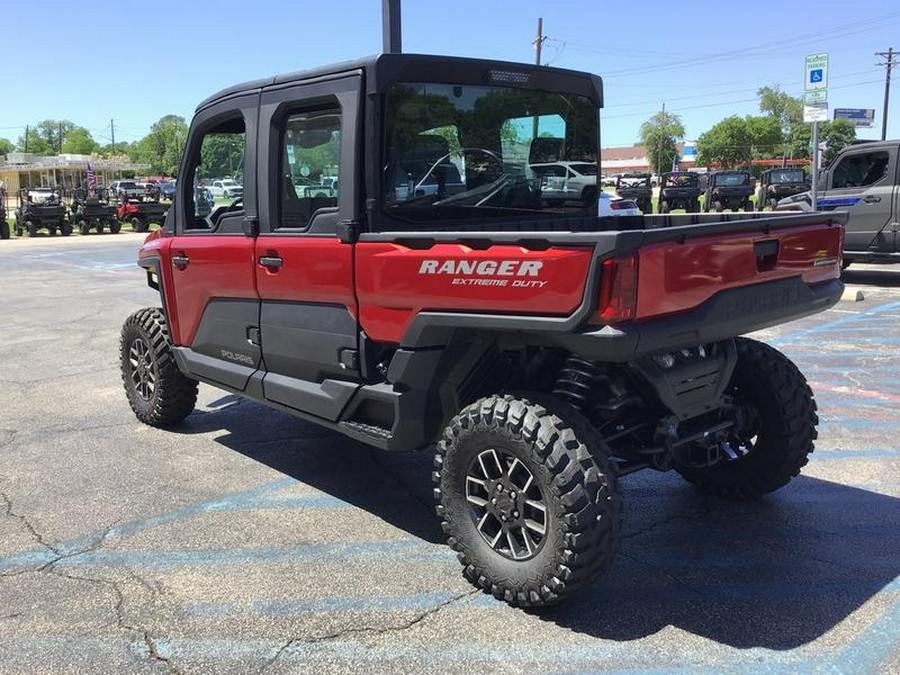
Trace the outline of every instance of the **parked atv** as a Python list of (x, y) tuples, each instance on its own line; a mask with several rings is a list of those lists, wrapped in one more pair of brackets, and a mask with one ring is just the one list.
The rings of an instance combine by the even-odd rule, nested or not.
[(22, 236), (23, 232), (27, 231), (29, 236), (35, 236), (41, 228), (46, 228), (50, 236), (55, 236), (58, 230), (63, 236), (71, 235), (72, 227), (67, 218), (67, 210), (62, 198), (62, 192), (60, 188), (52, 188), (23, 188), (18, 191), (19, 205), (15, 212), (15, 223), (14, 228), (16, 236)]
[(718, 171), (709, 175), (708, 184), (706, 194), (705, 210), (720, 212), (726, 209), (753, 211), (753, 205), (751, 198), (755, 191), (754, 181), (749, 171)]
[(810, 190), (810, 181), (805, 171), (801, 168), (777, 168), (765, 171), (762, 175), (760, 192), (757, 201), (757, 210), (762, 211), (767, 206), (774, 211), (779, 200)]
[(621, 197), (625, 199), (633, 199), (637, 204), (639, 209), (645, 214), (653, 214), (652, 201), (652, 191), (651, 178), (650, 174), (626, 174), (617, 178), (616, 185), (616, 193)]
[(116, 211), (116, 216), (120, 222), (130, 222), (133, 231), (141, 233), (148, 231), (151, 223), (163, 224), (170, 205), (160, 203), (160, 193), (158, 188), (152, 187), (147, 190), (142, 198), (133, 198), (123, 197)]
[(121, 228), (121, 223), (116, 217), (116, 206), (108, 201), (106, 190), (96, 189), (91, 190), (80, 188), (74, 191), (70, 208), (69, 221), (73, 227), (77, 226), (82, 235), (88, 235), (92, 227), (98, 234), (102, 233), (106, 227), (112, 234), (117, 234)]
[(5, 190), (0, 187), (0, 239), (10, 239), (10, 228), (7, 219), (6, 201), (7, 197)]
[(683, 209), (689, 213), (700, 212), (700, 206), (699, 199), (701, 192), (699, 176), (696, 172), (666, 172), (661, 175), (659, 202), (659, 213), (663, 214), (668, 213), (675, 209)]

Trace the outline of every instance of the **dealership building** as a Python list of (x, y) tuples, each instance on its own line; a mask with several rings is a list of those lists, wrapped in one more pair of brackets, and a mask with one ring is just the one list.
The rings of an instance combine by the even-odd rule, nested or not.
[(115, 179), (132, 177), (149, 171), (149, 164), (131, 162), (127, 157), (101, 158), (97, 156), (76, 154), (62, 154), (54, 156), (42, 156), (29, 153), (14, 152), (5, 156), (0, 163), (0, 183), (10, 196), (23, 187), (59, 187), (65, 189), (73, 189), (86, 183), (89, 163), (99, 185), (106, 185)]

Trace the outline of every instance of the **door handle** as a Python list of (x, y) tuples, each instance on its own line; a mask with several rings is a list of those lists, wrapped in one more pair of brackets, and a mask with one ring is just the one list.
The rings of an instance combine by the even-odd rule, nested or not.
[(881, 201), (881, 197), (873, 195), (868, 195), (870, 196), (867, 196), (862, 200), (866, 203), (877, 203)]
[(273, 255), (268, 255), (259, 257), (259, 264), (264, 267), (265, 267), (271, 271), (279, 269), (283, 264), (283, 260), (281, 257)]
[(182, 251), (172, 256), (172, 264), (180, 270), (184, 270), (188, 265), (190, 261), (189, 257), (185, 254)]

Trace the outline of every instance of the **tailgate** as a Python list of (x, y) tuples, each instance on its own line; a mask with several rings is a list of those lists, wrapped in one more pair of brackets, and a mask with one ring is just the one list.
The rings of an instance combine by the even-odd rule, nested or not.
[(637, 301), (634, 318), (638, 321), (692, 309), (702, 304), (718, 293), (746, 286), (800, 276), (805, 284), (811, 286), (839, 278), (843, 228), (826, 223), (772, 231), (714, 235), (678, 241), (666, 241), (642, 246), (638, 253)]

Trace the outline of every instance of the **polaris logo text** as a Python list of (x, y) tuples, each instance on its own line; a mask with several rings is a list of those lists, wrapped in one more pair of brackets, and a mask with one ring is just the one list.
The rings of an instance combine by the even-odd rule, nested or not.
[(255, 365), (253, 358), (248, 355), (237, 353), (227, 350), (221, 350), (221, 356), (225, 359), (252, 366)]

